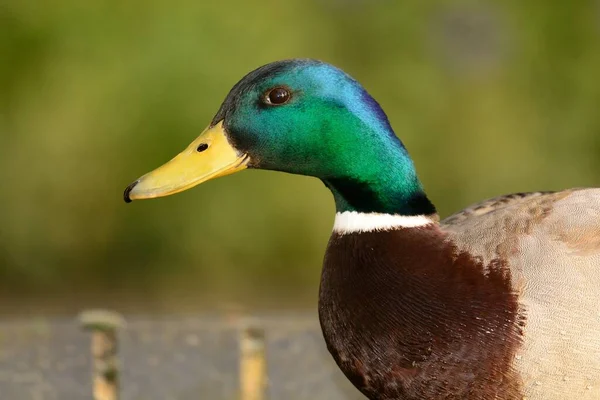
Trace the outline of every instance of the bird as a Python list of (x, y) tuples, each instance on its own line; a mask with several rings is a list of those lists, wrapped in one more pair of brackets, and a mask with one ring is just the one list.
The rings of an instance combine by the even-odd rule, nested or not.
[(248, 73), (232, 88), (207, 128), (181, 154), (127, 186), (124, 201), (161, 197), (186, 190), (208, 180), (248, 169), (262, 169), (316, 177), (331, 191), (336, 209), (334, 224), (324, 258), (319, 289), (318, 316), (326, 347), (347, 379), (370, 400), (456, 399), (499, 400), (600, 399), (600, 188), (577, 188), (551, 192), (516, 193), (482, 201), (442, 220), (424, 190), (407, 149), (395, 133), (382, 107), (355, 78), (329, 63), (312, 59), (289, 59), (269, 63)]

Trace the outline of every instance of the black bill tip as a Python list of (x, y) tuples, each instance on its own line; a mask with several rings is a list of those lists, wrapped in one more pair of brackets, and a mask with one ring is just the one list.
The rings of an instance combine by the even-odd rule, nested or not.
[(136, 181), (131, 184), (125, 189), (123, 197), (125, 202), (128, 203), (132, 202), (132, 199), (130, 198), (130, 194), (133, 189), (139, 182), (140, 181)]

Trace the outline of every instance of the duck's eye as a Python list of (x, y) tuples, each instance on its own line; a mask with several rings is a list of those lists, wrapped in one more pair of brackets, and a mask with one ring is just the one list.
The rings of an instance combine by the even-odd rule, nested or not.
[(291, 96), (289, 90), (285, 88), (281, 87), (277, 87), (270, 90), (266, 93), (265, 100), (266, 104), (276, 105), (280, 105), (284, 104), (288, 102)]

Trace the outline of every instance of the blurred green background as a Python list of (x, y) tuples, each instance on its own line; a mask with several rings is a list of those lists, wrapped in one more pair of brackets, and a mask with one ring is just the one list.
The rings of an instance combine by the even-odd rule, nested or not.
[(125, 205), (121, 192), (134, 179), (172, 157), (197, 136), (209, 122), (232, 85), (247, 72), (270, 61), (294, 57), (319, 58), (339, 66), (359, 80), (382, 105), (414, 159), (428, 193), (443, 217), (483, 198), (510, 192), (600, 185), (600, 1), (483, 1), (301, 0), (248, 2), (242, 0), (161, 2), (155, 1), (3, 0), (0, 9), (0, 312), (61, 312), (97, 305), (147, 311), (196, 309), (238, 302), (259, 307), (315, 306), (322, 258), (335, 213), (330, 195), (317, 179), (252, 170), (214, 181), (177, 196)]

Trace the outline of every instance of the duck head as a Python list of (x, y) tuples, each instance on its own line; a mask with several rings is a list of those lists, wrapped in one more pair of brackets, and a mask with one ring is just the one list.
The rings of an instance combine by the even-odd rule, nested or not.
[(425, 195), (407, 151), (394, 133), (386, 115), (380, 106), (357, 81), (336, 67), (316, 60), (296, 59), (271, 63), (249, 73), (234, 86), (206, 130), (181, 153), (164, 165), (136, 180), (124, 192), (125, 201), (160, 197), (183, 191), (208, 180), (250, 168), (273, 170), (316, 177), (322, 180), (333, 193), (338, 212), (349, 211), (385, 213), (407, 215), (421, 215), (434, 214), (435, 210)]

